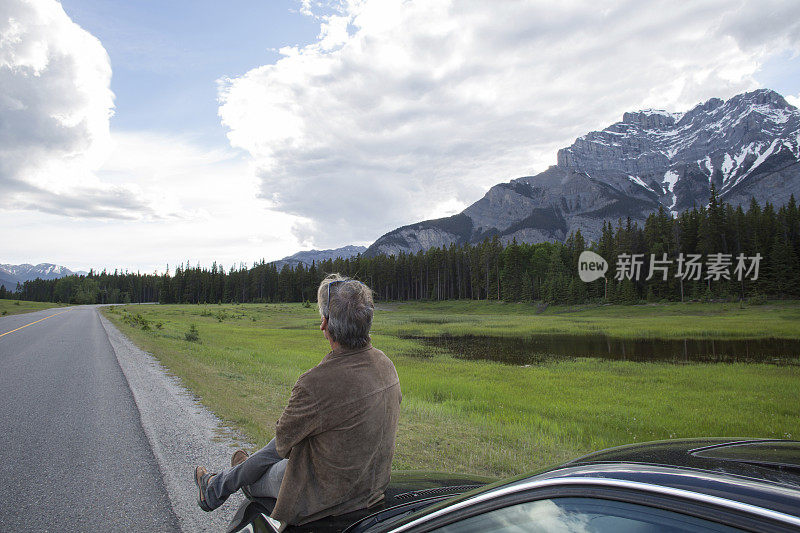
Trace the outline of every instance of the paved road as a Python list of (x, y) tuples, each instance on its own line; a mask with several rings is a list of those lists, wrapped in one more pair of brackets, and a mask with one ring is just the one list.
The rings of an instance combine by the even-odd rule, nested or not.
[[(96, 311), (92, 306), (54, 309), (0, 318), (0, 478), (3, 484), (0, 500), (0, 528), (4, 531), (179, 531), (178, 521), (171, 507), (158, 466), (145, 433), (132, 395)], [(44, 320), (12, 331), (40, 319)]]

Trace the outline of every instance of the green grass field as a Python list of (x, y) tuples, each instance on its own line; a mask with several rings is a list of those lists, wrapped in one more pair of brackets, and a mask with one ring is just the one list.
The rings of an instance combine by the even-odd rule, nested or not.
[[(426, 358), (414, 357), (426, 348), (402, 335), (475, 334), (512, 336), (536, 333), (601, 333), (622, 337), (682, 338), (800, 337), (800, 302), (780, 302), (740, 309), (738, 304), (671, 304), (540, 309), (533, 305), (490, 302), (381, 303), (376, 311), (372, 343), (392, 358), (400, 376), (404, 397), (394, 468), (459, 471), (496, 476), (525, 472), (605, 447), (655, 439), (700, 436), (727, 436), (797, 438), (800, 434), (800, 367), (759, 364), (698, 364), (680, 365), (582, 359), (522, 367), (489, 362), (460, 360), (441, 352)], [(105, 314), (140, 346), (155, 355), (219, 416), (262, 446), (269, 440), (295, 380), (330, 350), (319, 329), (317, 309), (295, 304), (135, 306), (104, 310)], [(184, 340), (190, 324), (197, 324), (199, 343)]]
[(0, 316), (12, 315), (32, 312), (50, 308), (59, 307), (63, 306), (63, 304), (59, 304), (43, 302), (22, 301), (7, 299), (0, 299)]
[(412, 336), (482, 334), (497, 336), (524, 336), (534, 334), (562, 334), (583, 335), (603, 333), (613, 337), (630, 338), (655, 338), (666, 339), (701, 338), (730, 339), (763, 337), (800, 338), (800, 302), (790, 301), (743, 307), (736, 303), (674, 303), (631, 305), (612, 305), (550, 306), (543, 310), (535, 304), (523, 303), (450, 301), (446, 302), (385, 304), (384, 308), (399, 312), (376, 314), (376, 328), (387, 334)]

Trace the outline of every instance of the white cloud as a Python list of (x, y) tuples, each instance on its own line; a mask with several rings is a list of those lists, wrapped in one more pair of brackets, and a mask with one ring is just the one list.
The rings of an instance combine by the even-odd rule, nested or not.
[(140, 269), (147, 272), (189, 261), (209, 267), (214, 260), (228, 267), (244, 262), (279, 259), (309, 244), (298, 241), (290, 231), (291, 226), (309, 223), (302, 218), (268, 210), (264, 200), (257, 199), (258, 184), (251, 164), (230, 149), (209, 150), (198, 147), (189, 140), (145, 132), (114, 133), (112, 147), (107, 160), (97, 171), (99, 178), (113, 188), (118, 183), (135, 182), (140, 195), (150, 199), (150, 206), (162, 216), (131, 220), (102, 220), (86, 217), (65, 217), (55, 214), (13, 209), (0, 209), (0, 227), (13, 228), (2, 246), (2, 261), (13, 264), (27, 262), (54, 262), (74, 269)]
[(135, 218), (154, 213), (136, 187), (128, 184), (109, 185), (101, 182), (93, 172), (106, 158), (110, 145), (109, 120), (113, 110), (113, 95), (110, 89), (111, 69), (108, 55), (99, 40), (72, 22), (56, 0), (5, 0), (0, 5), (0, 163), (0, 188), (5, 206), (82, 217), (115, 218)]
[(433, 218), (438, 218), (451, 216), (459, 213), (465, 209), (469, 204), (458, 200), (454, 198), (450, 198), (435, 205), (429, 215)]
[(396, 0), (336, 2), (320, 12), (320, 3), (304, 0), (300, 11), (317, 17), (321, 26), (319, 40), (305, 47), (284, 48), (281, 60), (220, 83), (220, 116), (232, 145), (247, 150), (258, 164), (262, 195), (286, 212), (309, 217), (314, 222), (304, 227), (321, 246), (373, 239), (389, 229), (442, 212), (442, 206), (470, 203), (496, 182), (542, 170), (555, 162), (555, 149), (570, 144), (576, 136), (618, 120), (625, 110), (659, 106), (681, 111), (709, 97), (725, 97), (758, 87), (753, 75), (767, 56), (798, 45), (800, 6), (797, 2), (656, 2), (620, 1), (601, 4), (587, 1), (554, 2), (406, 1)]

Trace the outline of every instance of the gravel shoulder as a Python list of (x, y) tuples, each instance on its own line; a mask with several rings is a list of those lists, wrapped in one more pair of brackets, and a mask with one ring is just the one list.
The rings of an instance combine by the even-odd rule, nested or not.
[(196, 504), (197, 493), (192, 474), (195, 466), (202, 465), (213, 471), (228, 465), (233, 451), (239, 447), (247, 449), (252, 446), (237, 433), (226, 427), (186, 389), (178, 378), (172, 375), (151, 355), (138, 348), (111, 323), (98, 312), (102, 324), (106, 331), (121, 368), (128, 382), (141, 417), (141, 422), (159, 466), (170, 501), (183, 531), (223, 531), (243, 500), (241, 493), (234, 494), (222, 507), (211, 513), (204, 513)]

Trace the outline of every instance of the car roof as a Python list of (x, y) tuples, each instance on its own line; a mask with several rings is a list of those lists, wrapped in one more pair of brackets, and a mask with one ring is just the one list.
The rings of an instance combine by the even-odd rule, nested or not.
[(776, 439), (743, 439), (704, 438), (657, 441), (617, 447), (589, 454), (566, 463), (570, 465), (623, 462), (662, 465), (671, 467), (696, 469), (772, 482), (800, 488), (800, 441)]

